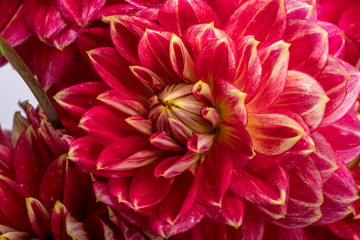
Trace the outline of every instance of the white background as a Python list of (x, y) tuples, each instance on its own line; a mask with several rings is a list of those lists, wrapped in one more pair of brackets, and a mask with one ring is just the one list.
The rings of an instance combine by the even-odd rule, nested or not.
[(6, 65), (0, 68), (0, 125), (2, 129), (6, 129), (10, 130), (12, 128), (12, 124), (14, 113), (21, 110), (18, 104), (19, 101), (23, 101), (28, 100), (34, 107), (37, 106), (37, 102), (35, 98), (30, 91), (25, 83), (15, 70), (11, 66), (10, 64), (6, 64)]

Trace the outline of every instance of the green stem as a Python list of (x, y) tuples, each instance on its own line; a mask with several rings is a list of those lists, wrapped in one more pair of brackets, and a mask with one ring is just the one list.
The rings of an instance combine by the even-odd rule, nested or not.
[(54, 128), (58, 129), (63, 127), (61, 122), (55, 110), (46, 94), (43, 90), (33, 73), (29, 69), (24, 62), (16, 52), (7, 42), (0, 34), (0, 51), (6, 58), (19, 74), (23, 79), (39, 103), (40, 106), (43, 110), (49, 121)]

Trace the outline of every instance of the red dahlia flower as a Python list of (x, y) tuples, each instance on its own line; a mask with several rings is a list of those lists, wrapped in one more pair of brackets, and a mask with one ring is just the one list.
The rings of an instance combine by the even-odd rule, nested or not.
[(44, 118), (43, 114), (26, 103), (22, 105), (27, 114), (27, 119), (21, 117), (19, 112), (15, 115), (13, 132), (5, 131), (0, 131), (0, 235), (1, 239), (81, 239), (120, 239), (121, 235), (115, 235), (119, 232), (112, 230), (110, 221), (107, 216), (107, 211), (104, 205), (96, 203), (92, 188), (92, 182), (88, 173), (78, 167), (74, 167), (66, 160), (68, 144), (72, 139), (58, 131), (54, 130)]
[(72, 116), (81, 117), (79, 126), (88, 134), (76, 140), (70, 145), (69, 159), (95, 175), (94, 191), (99, 200), (115, 208), (114, 212), (150, 235), (159, 235), (166, 238), (202, 227), (202, 220), (229, 226), (237, 234), (241, 234), (243, 224), (254, 221), (275, 225), (282, 229), (294, 229), (314, 225), (325, 225), (342, 219), (352, 211), (352, 204), (358, 198), (354, 180), (346, 164), (360, 153), (359, 123), (350, 109), (355, 102), (360, 86), (359, 71), (329, 52), (328, 33), (318, 25), (309, 1), (250, 0), (237, 3), (232, 1), (170, 0), (161, 4), (157, 19), (126, 15), (105, 16), (103, 21), (110, 25), (111, 48), (93, 36), (106, 34), (106, 29), (94, 29), (80, 40), (79, 44), (106, 46), (95, 48), (87, 52), (92, 65), (104, 82), (85, 82), (62, 90), (54, 97)]

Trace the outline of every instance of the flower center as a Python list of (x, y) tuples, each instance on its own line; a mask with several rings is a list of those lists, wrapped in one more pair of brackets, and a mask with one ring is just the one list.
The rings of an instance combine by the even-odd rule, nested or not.
[(214, 131), (213, 125), (207, 120), (202, 117), (201, 111), (205, 106), (205, 104), (195, 99), (192, 93), (193, 84), (174, 84), (166, 86), (160, 94), (156, 95), (149, 99), (150, 110), (149, 114), (149, 118), (153, 121), (154, 127), (157, 132), (165, 132), (172, 138), (180, 143), (185, 144), (193, 135), (193, 131), (200, 134), (211, 133)]

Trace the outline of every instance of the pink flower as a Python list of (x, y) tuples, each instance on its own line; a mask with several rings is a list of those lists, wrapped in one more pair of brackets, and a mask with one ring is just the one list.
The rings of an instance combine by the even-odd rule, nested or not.
[[(69, 159), (94, 175), (94, 190), (98, 199), (114, 208), (114, 214), (125, 219), (149, 235), (159, 235), (166, 238), (201, 228), (202, 224), (217, 224), (240, 235), (249, 221), (256, 221), (283, 229), (296, 229), (314, 225), (326, 225), (346, 217), (352, 210), (352, 204), (358, 197), (354, 180), (346, 164), (360, 153), (359, 123), (351, 110), (360, 89), (359, 71), (329, 52), (328, 33), (317, 24), (315, 14), (307, 1), (285, 1), (267, 0), (251, 0), (238, 3), (231, 1), (169, 1), (151, 7), (159, 9), (158, 17), (137, 11), (135, 15), (106, 15), (103, 20), (109, 24), (109, 32), (103, 28), (91, 28), (79, 38), (78, 45), (82, 55), (86, 51), (93, 67), (103, 81), (88, 81), (64, 89), (55, 96), (56, 101), (75, 119), (80, 119), (79, 126), (87, 134), (75, 140), (70, 146)], [(257, 229), (249, 228), (254, 235)], [(112, 42), (107, 42), (109, 34)]]
[(38, 109), (34, 109), (25, 102), (22, 106), (27, 114), (27, 120), (18, 113), (15, 114), (13, 131), (0, 131), (0, 230), (1, 238), (8, 239), (28, 239), (39, 238), (70, 239), (74, 238), (81, 239), (115, 239), (120, 232), (111, 228), (115, 227), (107, 216), (107, 210), (104, 205), (96, 203), (92, 188), (92, 182), (88, 173), (66, 160), (68, 145), (72, 138), (52, 128)]

